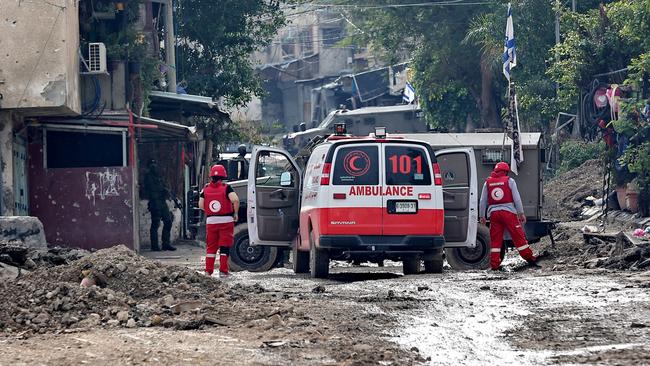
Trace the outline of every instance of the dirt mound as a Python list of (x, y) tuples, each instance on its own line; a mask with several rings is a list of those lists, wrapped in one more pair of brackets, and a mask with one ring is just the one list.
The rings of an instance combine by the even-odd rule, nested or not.
[(598, 197), (602, 189), (602, 164), (600, 160), (594, 159), (586, 162), (577, 168), (557, 176), (547, 182), (544, 186), (544, 205), (543, 212), (545, 217), (558, 221), (568, 221), (580, 219), (581, 209), (585, 198), (591, 196)]
[[(14, 332), (43, 333), (71, 328), (87, 328), (99, 326), (126, 326), (130, 327), (160, 325), (183, 329), (199, 327), (203, 324), (218, 321), (209, 317), (208, 311), (221, 302), (225, 294), (222, 282), (204, 276), (184, 267), (166, 266), (140, 256), (122, 245), (114, 248), (100, 250), (68, 264), (49, 268), (42, 268), (0, 285), (0, 307), (4, 310), (0, 315), (0, 330), (10, 333)], [(79, 286), (82, 280), (86, 283), (97, 285), (88, 287)]]

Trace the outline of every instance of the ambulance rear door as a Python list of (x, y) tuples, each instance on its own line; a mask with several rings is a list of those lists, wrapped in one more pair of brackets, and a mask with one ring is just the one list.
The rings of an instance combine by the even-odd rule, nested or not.
[(248, 179), (247, 217), (249, 236), (251, 245), (289, 246), (298, 232), (300, 205), (301, 170), (289, 153), (285, 150), (269, 147), (255, 146), (252, 151)]
[(384, 175), (385, 179), (384, 186), (382, 218), (383, 235), (441, 235), (443, 224), (443, 204), (440, 200), (440, 195), (434, 193), (441, 188), (435, 186), (432, 165), (433, 156), (429, 156), (431, 150), (424, 145), (411, 143), (397, 142), (383, 143)]
[(380, 143), (339, 143), (334, 153), (331, 167), (332, 171), (330, 194), (324, 203), (324, 208), (327, 212), (327, 225), (320, 228), (320, 235), (382, 235), (382, 203), (380, 174), (381, 170)]
[(446, 247), (475, 247), (478, 222), (478, 198), (477, 171), (474, 150), (470, 148), (453, 148), (440, 150), (435, 152), (443, 180), (443, 196), (445, 217), (444, 232)]

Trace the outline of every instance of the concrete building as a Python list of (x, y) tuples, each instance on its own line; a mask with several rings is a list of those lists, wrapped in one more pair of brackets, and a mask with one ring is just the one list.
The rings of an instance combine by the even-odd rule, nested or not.
[(361, 32), (338, 11), (313, 5), (302, 5), (286, 11), (289, 24), (282, 29), (266, 49), (253, 55), (260, 74), (265, 81), (266, 97), (251, 102), (248, 106), (233, 113), (233, 118), (260, 122), (274, 134), (294, 130), (304, 123), (307, 129), (318, 123), (330, 112), (344, 105), (350, 110), (366, 106), (394, 105), (401, 102), (401, 94), (405, 84), (404, 64), (389, 68), (375, 60), (367, 50), (351, 45), (345, 45), (341, 42), (348, 36)]
[[(0, 137), (1, 179), (0, 216), (34, 215), (42, 222), (48, 243), (91, 249), (123, 244), (136, 250), (149, 247), (148, 224), (151, 220), (144, 201), (140, 197), (140, 184), (148, 159), (159, 159), (165, 180), (174, 195), (184, 204), (187, 192), (204, 180), (202, 161), (207, 149), (201, 131), (191, 126), (193, 115), (226, 117), (209, 98), (176, 93), (171, 1), (167, 0), (148, 0), (141, 2), (91, 0), (51, 0), (47, 1), (0, 1), (0, 96)], [(142, 59), (133, 58), (113, 39), (131, 33), (135, 34), (146, 58), (163, 58), (155, 86), (141, 84)], [(177, 218), (172, 233), (174, 238), (185, 238), (188, 228), (188, 209), (175, 209), (170, 200), (169, 205)], [(150, 115), (145, 117), (143, 108), (145, 87), (159, 90), (148, 91)]]
[(27, 118), (50, 115), (67, 116), (75, 116), (81, 113), (81, 100), (79, 92), (80, 79), (79, 74), (79, 29), (78, 20), (79, 9), (77, 0), (56, 0), (49, 2), (30, 2), (4, 1), (0, 2), (0, 47), (2, 51), (0, 57), (0, 153), (2, 176), (0, 183), (0, 215), (26, 215), (28, 211), (26, 148), (27, 144)]

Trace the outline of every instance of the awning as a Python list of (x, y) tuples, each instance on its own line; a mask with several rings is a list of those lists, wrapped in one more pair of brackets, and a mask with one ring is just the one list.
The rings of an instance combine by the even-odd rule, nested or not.
[(149, 107), (157, 112), (174, 111), (182, 111), (184, 116), (198, 115), (205, 116), (218, 116), (224, 118), (229, 118), (228, 114), (219, 110), (217, 104), (209, 97), (187, 94), (179, 94), (170, 92), (156, 91), (152, 91), (149, 96), (151, 102)]
[[(139, 117), (134, 114), (134, 125), (136, 138), (139, 143), (162, 142), (177, 142), (196, 141), (198, 138), (196, 131), (196, 127), (191, 127), (172, 122), (144, 117)], [(94, 119), (76, 119), (72, 118), (66, 119), (46, 119), (40, 120), (42, 125), (48, 128), (54, 128), (64, 130), (85, 130), (100, 134), (103, 130), (107, 133), (114, 133), (118, 131), (127, 131), (130, 126), (128, 114), (113, 114)]]
[[(155, 142), (194, 141), (198, 140), (197, 132), (195, 126), (187, 126), (172, 122), (144, 117), (140, 117), (140, 123), (145, 126), (148, 125), (156, 126), (156, 128), (139, 128), (136, 134), (138, 141), (142, 143)], [(137, 120), (137, 117), (133, 117)]]

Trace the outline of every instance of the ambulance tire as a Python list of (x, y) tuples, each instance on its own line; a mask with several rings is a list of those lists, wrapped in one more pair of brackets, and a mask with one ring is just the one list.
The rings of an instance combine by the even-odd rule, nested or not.
[(310, 272), (310, 253), (308, 252), (298, 250), (298, 246), (297, 243), (294, 243), (291, 254), (292, 258), (293, 270), (296, 274), (302, 273), (306, 273)]
[(404, 275), (408, 275), (419, 274), (421, 270), (421, 262), (420, 257), (416, 256), (411, 256), (413, 257), (407, 257), (403, 258), (403, 273)]
[(269, 271), (275, 265), (278, 258), (278, 248), (270, 246), (250, 246), (247, 224), (243, 223), (234, 227), (233, 246), (230, 250), (229, 266), (231, 271), (235, 272), (239, 271), (262, 272)]
[(434, 273), (438, 274), (443, 272), (443, 266), (444, 262), (443, 253), (441, 252), (433, 259), (424, 261), (424, 265), (425, 273)]
[(479, 224), (477, 234), (476, 248), (445, 248), (445, 254), (447, 262), (453, 269), (458, 270), (486, 269), (490, 268), (490, 239), (489, 228)]
[(309, 237), (310, 246), (309, 259), (309, 264), (311, 276), (313, 278), (327, 278), (329, 274), (329, 251), (321, 249), (315, 247), (315, 241), (313, 231), (310, 230)]

